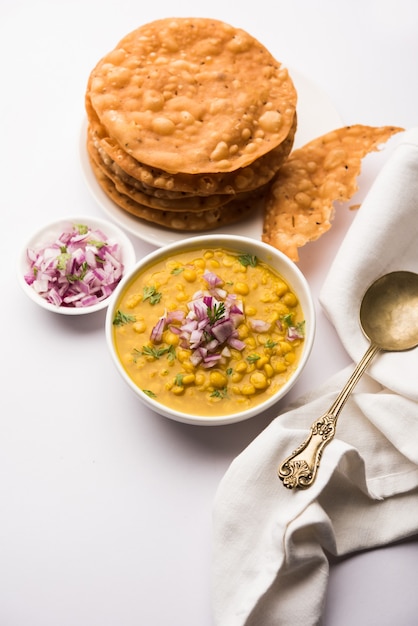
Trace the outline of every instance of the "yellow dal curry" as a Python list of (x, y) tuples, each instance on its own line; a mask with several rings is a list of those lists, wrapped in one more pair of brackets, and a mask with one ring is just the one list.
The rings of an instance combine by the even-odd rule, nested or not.
[(134, 382), (144, 393), (172, 409), (193, 415), (226, 415), (250, 408), (262, 402), (285, 384), (295, 370), (302, 350), (304, 331), (303, 313), (297, 298), (284, 279), (256, 257), (219, 248), (188, 251), (158, 262), (136, 277), (124, 290), (117, 303), (113, 322), (115, 346), (123, 367)]

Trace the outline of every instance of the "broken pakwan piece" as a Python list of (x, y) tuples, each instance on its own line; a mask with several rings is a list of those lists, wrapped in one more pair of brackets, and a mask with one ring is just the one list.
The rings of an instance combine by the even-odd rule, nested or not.
[(301, 148), (294, 150), (274, 178), (266, 198), (262, 240), (282, 251), (293, 261), (299, 261), (298, 249), (308, 242), (316, 240), (330, 228), (334, 212), (334, 201), (347, 202), (357, 191), (357, 178), (360, 173), (362, 160), (368, 153), (376, 150), (393, 135), (405, 129), (393, 126), (375, 127), (360, 125), (339, 128), (313, 140)]

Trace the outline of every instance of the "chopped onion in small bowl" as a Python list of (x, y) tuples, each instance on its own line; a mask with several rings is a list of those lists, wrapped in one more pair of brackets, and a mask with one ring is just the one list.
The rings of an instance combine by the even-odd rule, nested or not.
[(45, 226), (28, 240), (21, 253), (18, 265), (18, 274), (19, 282), (26, 294), (40, 306), (50, 311), (67, 315), (80, 315), (99, 311), (108, 305), (109, 298), (124, 275), (135, 262), (135, 251), (131, 241), (120, 228), (109, 222), (99, 219), (85, 216), (65, 218)]

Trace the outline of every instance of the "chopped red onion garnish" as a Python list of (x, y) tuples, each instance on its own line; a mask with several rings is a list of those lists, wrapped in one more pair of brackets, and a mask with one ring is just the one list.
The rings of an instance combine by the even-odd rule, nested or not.
[(214, 367), (222, 358), (227, 358), (230, 354), (229, 347), (242, 352), (246, 344), (238, 338), (237, 326), (242, 320), (244, 315), (242, 303), (234, 296), (229, 295), (226, 291), (219, 287), (224, 283), (217, 275), (211, 272), (205, 272), (204, 277), (208, 285), (208, 291), (199, 290), (193, 296), (191, 301), (187, 303), (188, 312), (186, 316), (180, 311), (169, 312), (159, 319), (151, 333), (151, 341), (157, 343), (161, 341), (164, 330), (168, 328), (179, 336), (182, 347), (192, 350), (191, 361), (194, 365), (200, 364), (206, 368)]
[(287, 330), (286, 336), (289, 341), (293, 341), (297, 339), (303, 339), (304, 337), (304, 325), (302, 324), (297, 325), (299, 326), (289, 326)]
[(122, 261), (120, 248), (117, 243), (110, 244), (105, 234), (99, 229), (92, 229), (84, 225), (74, 225), (70, 230), (62, 232), (53, 243), (48, 243), (41, 249), (27, 249), (27, 258), (30, 270), (24, 277), (27, 284), (33, 287), (35, 291), (53, 305), (67, 307), (88, 307), (102, 301), (112, 293), (122, 276), (124, 267)]
[(250, 322), (251, 327), (254, 331), (262, 333), (268, 332), (271, 328), (271, 324), (263, 320), (255, 319), (251, 319)]

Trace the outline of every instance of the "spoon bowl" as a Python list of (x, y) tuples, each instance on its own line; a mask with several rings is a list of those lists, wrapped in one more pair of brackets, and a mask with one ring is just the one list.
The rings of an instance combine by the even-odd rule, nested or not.
[(418, 345), (418, 274), (407, 271), (397, 271), (381, 276), (368, 288), (362, 299), (360, 310), (360, 324), (363, 332), (370, 342), (369, 347), (329, 410), (314, 422), (306, 439), (279, 467), (278, 474), (286, 488), (308, 488), (315, 480), (324, 447), (333, 439), (339, 414), (352, 391), (374, 356), (380, 351), (403, 351), (412, 349)]
[(364, 333), (368, 339), (382, 350), (387, 351), (401, 351), (408, 350), (418, 345), (418, 274), (405, 271), (397, 271), (385, 275), (375, 281), (368, 289), (363, 297), (360, 309), (360, 322)]

